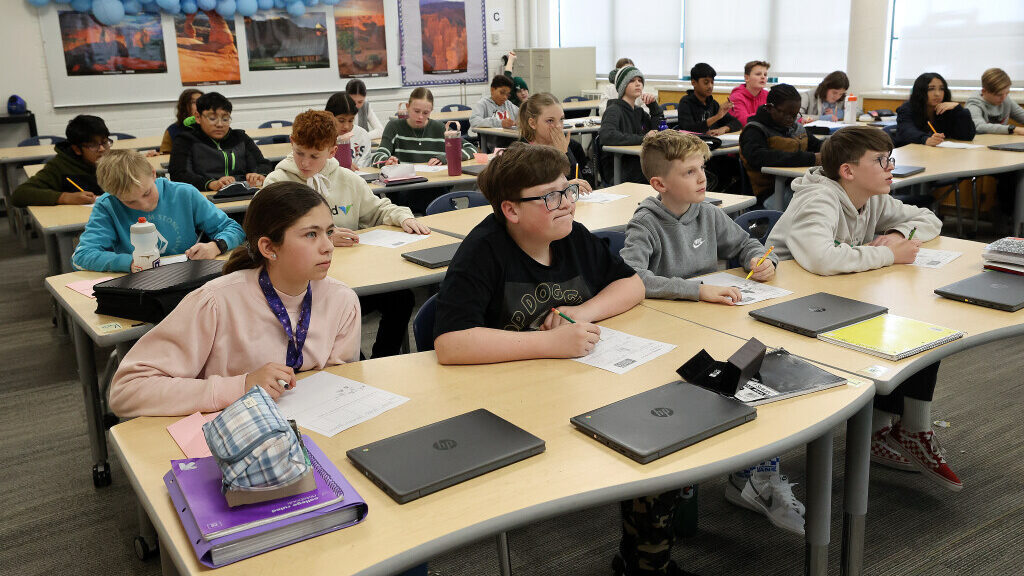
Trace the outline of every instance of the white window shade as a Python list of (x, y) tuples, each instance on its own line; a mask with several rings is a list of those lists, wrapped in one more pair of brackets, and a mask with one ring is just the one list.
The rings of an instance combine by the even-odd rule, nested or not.
[(719, 76), (742, 77), (745, 63), (752, 60), (768, 60), (769, 28), (755, 23), (769, 22), (770, 2), (742, 0), (691, 0), (684, 3), (683, 76), (688, 76), (691, 68), (697, 63), (702, 62), (710, 64)]
[[(798, 77), (803, 76), (820, 77), (836, 70), (846, 70), (847, 62), (850, 10), (850, 0), (831, 0), (826, 2), (801, 0), (772, 0), (773, 15), (770, 28), (771, 36), (769, 43), (769, 60), (772, 65), (769, 75)], [(805, 15), (814, 15), (810, 19)]]
[(604, 75), (614, 67), (615, 61), (622, 57), (629, 57), (646, 76), (679, 78), (682, 7), (682, 0), (646, 0), (642, 3), (613, 0), (558, 0), (559, 47), (596, 46), (597, 74)]
[(1008, 73), (1015, 86), (1024, 86), (1024, 3), (1019, 0), (991, 0), (968, 2), (961, 0), (893, 0), (893, 34), (886, 85), (897, 86), (911, 86), (918, 75), (925, 72), (939, 72), (950, 86), (978, 87), (983, 71), (990, 67), (1000, 67)]
[(559, 36), (558, 41), (559, 47), (575, 47), (596, 46), (597, 75), (612, 69), (617, 58), (612, 39), (612, 0), (558, 0), (557, 12)]

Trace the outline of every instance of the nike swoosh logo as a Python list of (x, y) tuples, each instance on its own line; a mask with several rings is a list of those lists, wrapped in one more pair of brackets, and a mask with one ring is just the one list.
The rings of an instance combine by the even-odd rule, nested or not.
[(698, 248), (704, 243), (704, 239), (703, 238), (699, 238), (695, 240), (694, 239), (693, 245), (692, 243), (693, 248)]

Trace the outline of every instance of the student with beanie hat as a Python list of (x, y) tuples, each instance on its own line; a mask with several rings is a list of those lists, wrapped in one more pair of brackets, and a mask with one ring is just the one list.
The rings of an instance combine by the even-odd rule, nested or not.
[[(644, 78), (640, 70), (632, 65), (625, 65), (618, 69), (614, 76), (614, 84), (618, 98), (610, 100), (603, 115), (599, 135), (602, 146), (627, 145), (640, 145), (646, 134), (657, 131), (658, 126), (664, 115), (654, 95), (643, 93)], [(621, 178), (623, 182), (647, 183), (641, 169), (639, 156), (626, 156), (621, 159)], [(613, 156), (609, 154), (601, 158), (601, 168), (602, 178), (607, 182), (611, 181), (613, 176)], [(646, 111), (635, 103), (639, 100), (647, 107)]]

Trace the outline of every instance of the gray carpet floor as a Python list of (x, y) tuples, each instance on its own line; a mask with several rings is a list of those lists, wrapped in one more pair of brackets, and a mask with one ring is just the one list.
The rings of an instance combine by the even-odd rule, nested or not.
[[(49, 302), (42, 284), (46, 262), (38, 239), (28, 252), (17, 243), (4, 220), (0, 224), (0, 490), (0, 574), (159, 574), (159, 560), (138, 561), (131, 544), (136, 532), (134, 497), (119, 463), (112, 461), (113, 485), (99, 490), (92, 487), (83, 404), (71, 342), (51, 325)], [(1024, 573), (1024, 448), (1020, 439), (1022, 398), (1024, 394), (1024, 338), (1016, 338), (965, 351), (942, 362), (933, 416), (952, 424), (938, 432), (951, 464), (965, 482), (963, 492), (954, 495), (916, 475), (872, 467), (865, 574), (893, 576), (917, 574), (943, 576)], [(803, 541), (773, 528), (764, 518), (724, 502), (722, 479), (700, 485), (700, 532), (678, 544), (672, 555), (681, 566), (702, 575), (737, 574), (792, 575), (802, 573)], [(509, 533), (515, 575), (607, 575), (619, 536), (618, 507), (613, 504), (550, 519)], [(494, 539), (485, 539), (432, 560), (431, 571), (445, 576), (498, 574)], [(831, 570), (838, 575), (843, 451), (843, 433), (836, 434)], [(804, 454), (800, 450), (783, 455), (783, 470), (794, 482), (803, 483)], [(371, 322), (364, 329), (364, 350), (368, 350), (375, 334)]]

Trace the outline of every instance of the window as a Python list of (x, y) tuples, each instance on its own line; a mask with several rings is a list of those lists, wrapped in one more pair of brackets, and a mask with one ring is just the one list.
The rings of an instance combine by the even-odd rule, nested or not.
[(991, 0), (968, 2), (961, 0), (892, 0), (890, 6), (888, 62), (884, 84), (891, 87), (907, 87), (912, 85), (916, 77), (925, 72), (939, 72), (951, 87), (978, 87), (983, 70), (992, 67), (999, 67), (1006, 71), (1013, 80), (1013, 87), (1024, 87), (1024, 8), (1024, 4), (1018, 0)]

